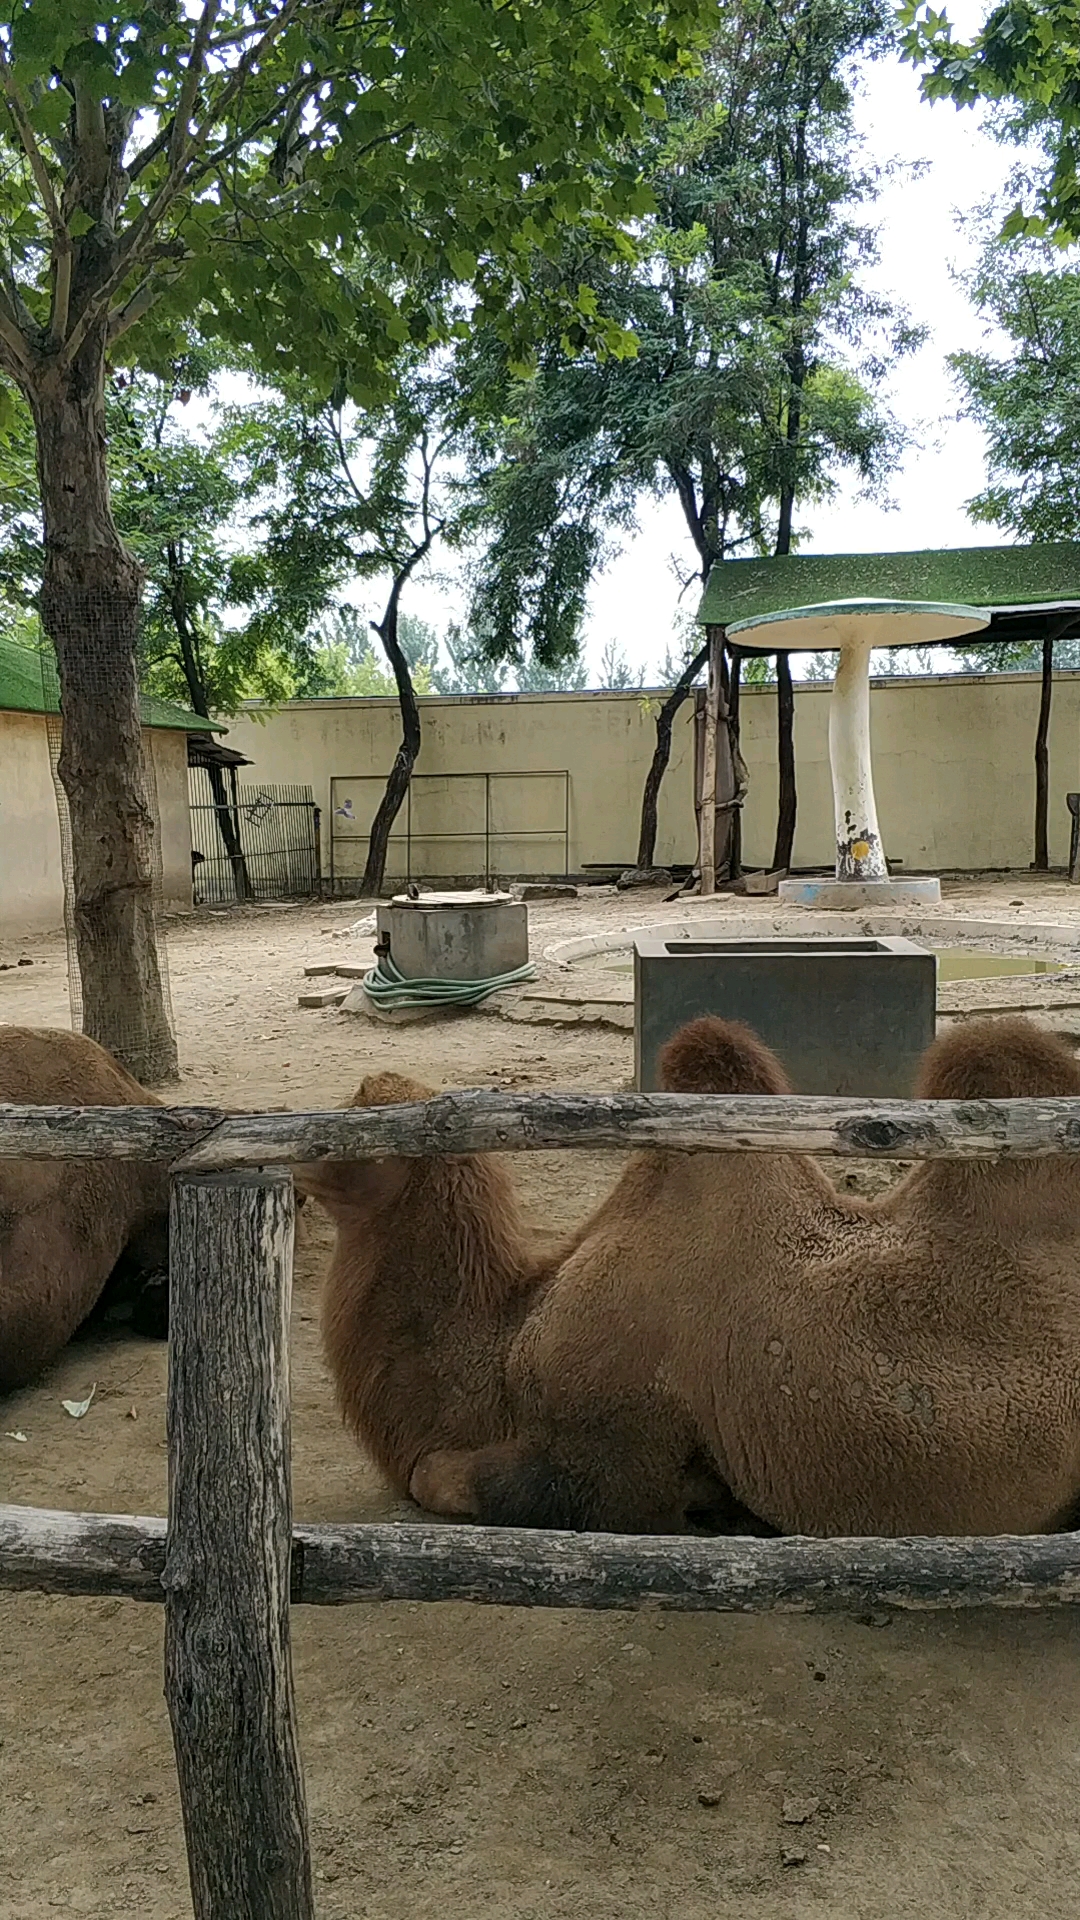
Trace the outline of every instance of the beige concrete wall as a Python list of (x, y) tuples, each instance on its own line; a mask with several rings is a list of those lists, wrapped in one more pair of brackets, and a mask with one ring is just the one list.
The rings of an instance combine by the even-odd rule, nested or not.
[[(430, 778), (491, 773), (495, 836), (496, 871), (558, 872), (562, 864), (562, 840), (554, 831), (530, 842), (518, 836), (525, 825), (553, 825), (563, 803), (557, 779), (513, 785), (512, 773), (569, 771), (569, 868), (634, 860), (640, 800), (654, 740), (653, 702), (638, 693), (421, 700), (422, 744), (414, 809), (414, 873), (475, 872), (479, 830), (483, 824), (483, 782)], [(875, 683), (871, 704), (875, 779), (886, 848), (908, 871), (1024, 867), (1032, 859), (1033, 755), (1039, 696), (1037, 675), (893, 679)], [(339, 819), (334, 851), (337, 874), (355, 878), (363, 864), (364, 838), (399, 740), (399, 719), (393, 699), (294, 702), (268, 718), (248, 711), (229, 721), (229, 743), (252, 757), (251, 780), (309, 783), (323, 812), (324, 866), (329, 871), (332, 778), (336, 806), (350, 805), (353, 821)], [(828, 687), (802, 685), (796, 692), (796, 755), (799, 802), (796, 865), (824, 865), (832, 860), (833, 834), (827, 739)], [(771, 690), (747, 688), (742, 699), (742, 742), (751, 778), (743, 842), (748, 864), (765, 865), (771, 856), (776, 814), (775, 696)], [(1080, 676), (1064, 675), (1055, 683), (1050, 740), (1050, 851), (1054, 865), (1067, 860), (1069, 823), (1063, 794), (1080, 787)], [(690, 703), (676, 719), (671, 765), (662, 791), (657, 856), (662, 863), (695, 858)], [(396, 841), (388, 872), (404, 872), (404, 844)], [(435, 831), (457, 836), (438, 842), (423, 837)]]
[[(906, 678), (876, 682), (870, 699), (874, 781), (886, 853), (911, 871), (1027, 867), (1033, 852), (1034, 748), (1040, 692), (1038, 675)], [(834, 855), (827, 735), (829, 687), (803, 686), (796, 689), (795, 752), (799, 807), (794, 858), (797, 865), (826, 865)], [(763, 689), (744, 697), (742, 740), (751, 780), (743, 827), (747, 863), (765, 865), (772, 853), (776, 807), (775, 696)], [(1069, 819), (1063, 795), (1080, 787), (1080, 675), (1065, 674), (1054, 683), (1049, 745), (1050, 863), (1064, 866), (1069, 853)]]
[(165, 910), (173, 914), (192, 911), (192, 848), (188, 791), (187, 734), (159, 728), (143, 730), (144, 747), (149, 743), (157, 792), (157, 808), (161, 826), (162, 883)]
[[(46, 722), (42, 715), (0, 711), (0, 939), (59, 929), (63, 923), (63, 885), (58, 814), (50, 766)], [(190, 911), (192, 903), (186, 733), (146, 729), (143, 738), (152, 753), (162, 831), (165, 907), (170, 912)]]
[(63, 887), (58, 816), (49, 759), (45, 718), (39, 715), (0, 711), (0, 941), (59, 927), (63, 921)]
[[(498, 872), (556, 872), (563, 870), (563, 786), (558, 774), (569, 771), (569, 870), (591, 863), (631, 862), (636, 852), (641, 791), (656, 734), (649, 703), (642, 695), (592, 695), (531, 695), (421, 700), (422, 744), (417, 773), (428, 776), (492, 774), (493, 863)], [(338, 816), (334, 850), (336, 871), (353, 878), (362, 871), (365, 836), (400, 739), (400, 718), (393, 698), (294, 702), (266, 720), (246, 712), (229, 721), (228, 744), (252, 757), (246, 780), (309, 783), (323, 814), (323, 870), (330, 872), (331, 779), (336, 807), (351, 803), (352, 823)], [(474, 778), (435, 782), (419, 780), (414, 797), (414, 872), (471, 873), (482, 865), (483, 782)], [(691, 709), (688, 702), (676, 722), (670, 775), (661, 796), (657, 853), (661, 861), (691, 859), (693, 846)], [(388, 873), (404, 872), (404, 845), (396, 841)], [(455, 836), (438, 842), (424, 836), (445, 831)], [(552, 776), (515, 782), (513, 774)]]

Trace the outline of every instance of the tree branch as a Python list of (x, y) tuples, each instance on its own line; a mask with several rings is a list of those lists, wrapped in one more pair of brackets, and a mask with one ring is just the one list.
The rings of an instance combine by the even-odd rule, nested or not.
[(152, 141), (135, 156), (127, 170), (129, 180), (133, 183), (139, 178), (143, 171), (170, 146), (175, 118), (173, 115), (160, 129)]
[(33, 355), (21, 331), (5, 311), (0, 306), (0, 360), (4, 359), (3, 348), (6, 347), (14, 364), (8, 369), (18, 378), (18, 371), (29, 372), (33, 365)]
[(110, 347), (144, 316), (167, 281), (168, 276), (159, 276), (152, 271), (135, 291), (123, 307), (111, 315), (107, 332), (107, 343)]
[(0, 339), (8, 348), (18, 368), (29, 371), (33, 367), (35, 357), (32, 343), (31, 326), (37, 330), (14, 285), (9, 289), (0, 284)]
[(366, 507), (368, 503), (363, 493), (354, 479), (345, 447), (341, 424), (340, 411), (331, 407), (327, 409), (331, 432), (337, 447), (341, 469), (348, 485), (359, 504)]
[[(141, 262), (144, 248), (178, 194), (196, 156), (207, 143), (212, 128), (227, 114), (261, 60), (303, 7), (305, 0), (286, 0), (279, 13), (238, 64), (218, 100), (207, 107), (207, 117), (193, 135), (183, 128), (181, 137), (170, 140), (171, 159), (165, 180), (133, 221), (121, 243), (114, 268), (96, 292), (88, 300), (64, 348), (63, 361), (69, 366), (129, 275)], [(184, 92), (175, 122), (180, 122), (181, 109), (189, 88), (194, 88), (205, 65), (205, 46), (197, 32), (184, 83)], [(207, 19), (215, 17), (221, 0), (207, 0), (199, 31)]]
[(50, 173), (17, 87), (4, 49), (0, 45), (0, 80), (10, 115), (18, 135), (19, 141), (30, 165), (51, 228), (56, 236), (68, 233)]
[(67, 329), (70, 307), (73, 260), (73, 246), (70, 234), (65, 227), (62, 235), (58, 233), (55, 238), (54, 251), (55, 270), (48, 335), (51, 346), (58, 346), (63, 342)]
[(207, 0), (197, 26), (181, 90), (180, 98), (172, 124), (172, 131), (169, 143), (169, 159), (170, 171), (183, 160), (199, 82), (205, 66), (208, 43), (221, 5), (221, 0)]

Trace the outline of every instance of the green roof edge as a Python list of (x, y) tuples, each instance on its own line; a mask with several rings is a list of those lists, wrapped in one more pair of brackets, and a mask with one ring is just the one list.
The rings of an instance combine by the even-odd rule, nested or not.
[[(0, 638), (0, 710), (46, 714), (59, 712), (59, 701), (55, 685), (55, 668), (50, 657)], [(190, 732), (226, 733), (226, 728), (187, 709), (151, 695), (139, 694), (142, 724), (149, 728)]]
[(824, 602), (860, 598), (957, 603), (981, 609), (1067, 604), (1080, 607), (1080, 542), (1049, 542), (1037, 544), (862, 554), (801, 554), (769, 559), (734, 559), (715, 564), (696, 616), (700, 624), (721, 626)]

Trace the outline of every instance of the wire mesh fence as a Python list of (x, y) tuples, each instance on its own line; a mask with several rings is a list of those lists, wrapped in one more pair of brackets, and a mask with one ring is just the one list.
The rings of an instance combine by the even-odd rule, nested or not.
[[(73, 1031), (85, 1031), (102, 1040), (140, 1078), (154, 1080), (153, 1062), (145, 1059), (145, 1020), (142, 1010), (134, 1011), (127, 1026), (122, 1000), (116, 995), (104, 1016), (101, 1008), (93, 1008), (88, 1019), (80, 944), (85, 944), (85, 926), (99, 908), (100, 883), (96, 889), (87, 875), (81, 889), (77, 883), (79, 867), (73, 832), (71, 808), (63, 771), (65, 728), (57, 660), (52, 648), (44, 644), (36, 656), (59, 830), (70, 1015)], [(175, 1032), (164, 921), (164, 881), (161, 822), (155, 764), (148, 728), (144, 723), (141, 730), (140, 774), (143, 800), (151, 831), (141, 836), (141, 852), (148, 865), (151, 928), (164, 1017), (175, 1051)], [(104, 694), (107, 672), (102, 669), (100, 691)], [(84, 928), (84, 940), (80, 941), (80, 921)]]

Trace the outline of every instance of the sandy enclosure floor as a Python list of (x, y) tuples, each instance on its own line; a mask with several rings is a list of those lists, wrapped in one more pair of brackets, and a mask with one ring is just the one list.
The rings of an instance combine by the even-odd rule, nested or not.
[[(321, 1920), (610, 1920), (817, 1920), (995, 1920), (1075, 1916), (1080, 1865), (1080, 1649), (1070, 1616), (676, 1617), (389, 1606), (295, 1612), (294, 1647)], [(190, 1912), (170, 1738), (162, 1691), (162, 1612), (146, 1605), (0, 1596), (0, 1920), (125, 1914), (173, 1920)], [(185, 1075), (178, 1097), (230, 1106), (329, 1106), (345, 1100), (366, 1070), (390, 1064), (433, 1084), (607, 1090), (629, 1081), (632, 1036), (605, 1028), (530, 1027), (480, 1015), (395, 1030), (295, 1005), (305, 963), (368, 958), (368, 944), (332, 937), (356, 915), (341, 907), (208, 915), (170, 927), (170, 970)], [(164, 1349), (121, 1337), (75, 1343), (44, 1382), (0, 1407), (0, 1499), (60, 1507), (165, 1512)], [(318, 1346), (318, 1293), (330, 1232), (319, 1215), (300, 1222), (293, 1334), (294, 1473), (296, 1514), (314, 1520), (364, 1519), (395, 1511), (375, 1474), (339, 1428)], [(517, 1170), (532, 1209), (549, 1226), (568, 1224), (606, 1190), (618, 1164), (611, 1155), (521, 1156)], [(56, 940), (0, 949), (0, 962), (34, 961), (0, 973), (0, 1022), (67, 1024), (64, 954)], [(1076, 892), (1027, 877), (947, 888), (949, 912), (1080, 925)], [(654, 896), (544, 906), (533, 912), (534, 944), (681, 915)], [(76, 1423), (60, 1407), (97, 1382), (95, 1405)]]

